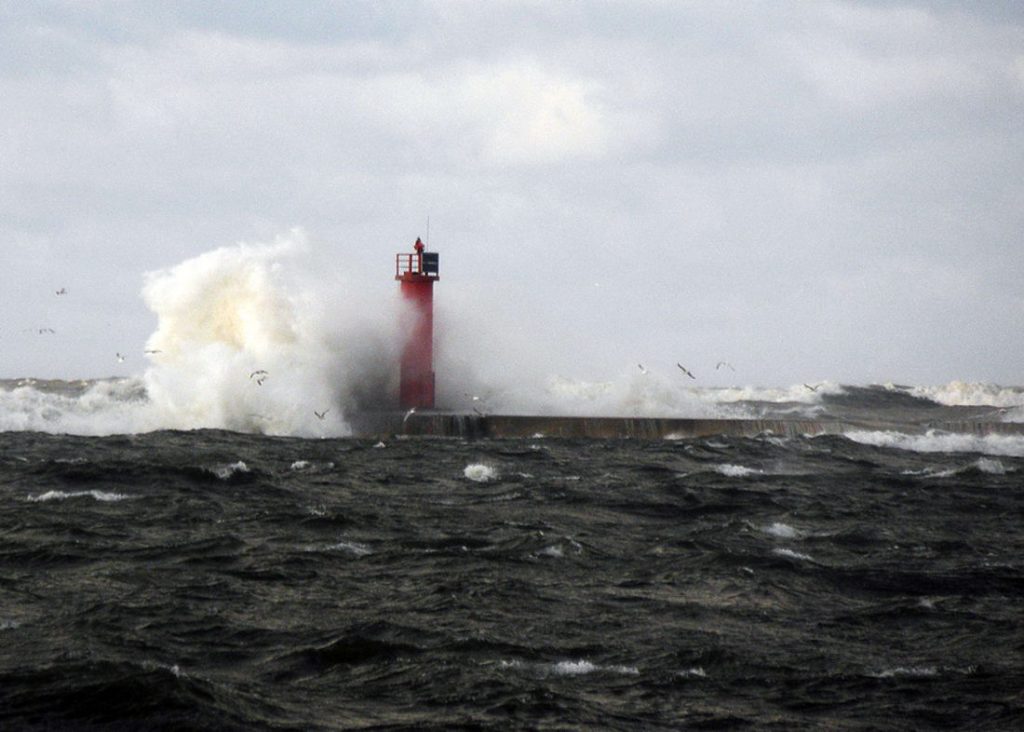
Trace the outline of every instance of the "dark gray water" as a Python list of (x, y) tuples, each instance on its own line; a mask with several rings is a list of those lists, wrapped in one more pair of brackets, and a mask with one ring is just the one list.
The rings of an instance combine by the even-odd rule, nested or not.
[(769, 436), (669, 441), (529, 440), (307, 440), (201, 430), (99, 438), (0, 432), (0, 728), (26, 729), (1020, 729), (1024, 723), (1024, 461), (1017, 442), (978, 439), (953, 450), (936, 435), (902, 447), (837, 436), (784, 439)]

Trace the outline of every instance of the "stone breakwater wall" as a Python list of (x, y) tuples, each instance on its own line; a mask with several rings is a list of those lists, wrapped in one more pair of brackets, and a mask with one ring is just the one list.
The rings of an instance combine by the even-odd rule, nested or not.
[(353, 419), (354, 433), (361, 436), (407, 435), (412, 436), (478, 438), (580, 437), (595, 438), (677, 439), (717, 435), (752, 436), (767, 434), (786, 436), (837, 434), (860, 430), (924, 433), (930, 430), (979, 435), (997, 434), (1024, 435), (1024, 423), (988, 422), (977, 421), (898, 423), (883, 421), (859, 421), (794, 419), (728, 419), (577, 417), (515, 415), (489, 415), (437, 412), (419, 412), (408, 415), (396, 412), (361, 415)]

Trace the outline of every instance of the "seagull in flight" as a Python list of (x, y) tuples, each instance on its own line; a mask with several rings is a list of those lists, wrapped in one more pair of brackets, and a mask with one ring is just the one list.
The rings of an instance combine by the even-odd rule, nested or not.
[(716, 365), (716, 370), (717, 370), (724, 366), (729, 368), (730, 370), (735, 371), (734, 367), (729, 363), (724, 361), (719, 361)]
[(690, 371), (679, 363), (677, 361), (677, 364), (678, 368), (682, 370), (682, 372), (688, 376), (692, 379), (696, 378)]
[(402, 422), (403, 426), (411, 416), (416, 412), (416, 408), (412, 406), (405, 414), (403, 418)]
[(127, 357), (119, 352), (115, 354), (117, 359), (118, 363), (123, 363)]
[(648, 373), (647, 369), (641, 364), (638, 364), (639, 370), (640, 368), (641, 373), (646, 374)]
[(61, 287), (61, 288), (57, 290), (55, 294), (59, 296), (68, 294), (67, 290), (65, 287)]
[(54, 334), (55, 330), (51, 328), (45, 327), (43, 328), (39, 328), (38, 331), (39, 334)]
[(264, 370), (257, 370), (252, 372), (251, 372), (249, 376), (250, 380), (256, 379), (255, 380), (260, 387), (268, 375), (268, 372)]
[(326, 414), (331, 410), (327, 409), (326, 409), (321, 412), (314, 411), (315, 416), (319, 419), (322, 420), (324, 419)]
[(808, 389), (813, 392), (815, 392), (819, 389), (821, 385), (819, 384), (812, 386), (808, 384), (804, 383), (803, 385)]

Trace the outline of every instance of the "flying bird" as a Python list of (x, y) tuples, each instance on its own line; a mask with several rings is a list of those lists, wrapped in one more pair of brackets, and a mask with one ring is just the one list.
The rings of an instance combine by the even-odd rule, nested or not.
[(68, 294), (66, 289), (65, 287), (61, 287), (60, 289), (56, 291), (56, 295), (60, 296)]
[(51, 328), (45, 327), (43, 328), (39, 328), (38, 331), (39, 334), (54, 334), (55, 330)]
[(646, 374), (648, 373), (644, 366), (642, 364), (638, 364), (639, 370), (640, 368), (641, 373)]
[(402, 422), (403, 426), (411, 416), (416, 412), (416, 408), (412, 406), (405, 414), (403, 418)]
[(729, 368), (730, 370), (735, 371), (734, 367), (729, 363), (724, 361), (719, 361), (716, 365), (716, 370), (717, 370), (724, 366)]
[(683, 374), (684, 373), (692, 379), (696, 378), (690, 371), (679, 363), (677, 361), (677, 364), (678, 368), (682, 370)]
[(319, 419), (322, 420), (324, 419), (326, 414), (331, 410), (327, 409), (326, 409), (321, 412), (314, 411), (315, 416)]
[(815, 392), (820, 388), (820, 384), (812, 386), (808, 384), (804, 383), (803, 385), (808, 389), (813, 392)]
[(123, 363), (127, 357), (119, 352), (115, 354), (117, 359), (118, 363)]
[(261, 386), (264, 381), (268, 375), (268, 372), (264, 370), (257, 370), (252, 372), (251, 372), (249, 376), (250, 380), (255, 380), (258, 386)]

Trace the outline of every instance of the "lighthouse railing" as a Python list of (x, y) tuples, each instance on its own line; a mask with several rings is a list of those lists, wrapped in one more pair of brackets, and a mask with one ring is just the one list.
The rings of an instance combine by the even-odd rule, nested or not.
[(396, 255), (396, 276), (400, 276), (404, 274), (417, 274), (422, 272), (422, 255), (419, 253), (401, 253)]
[(407, 275), (421, 275), (433, 279), (438, 279), (438, 262), (436, 253), (401, 253), (396, 255), (396, 268), (395, 275), (397, 279)]

